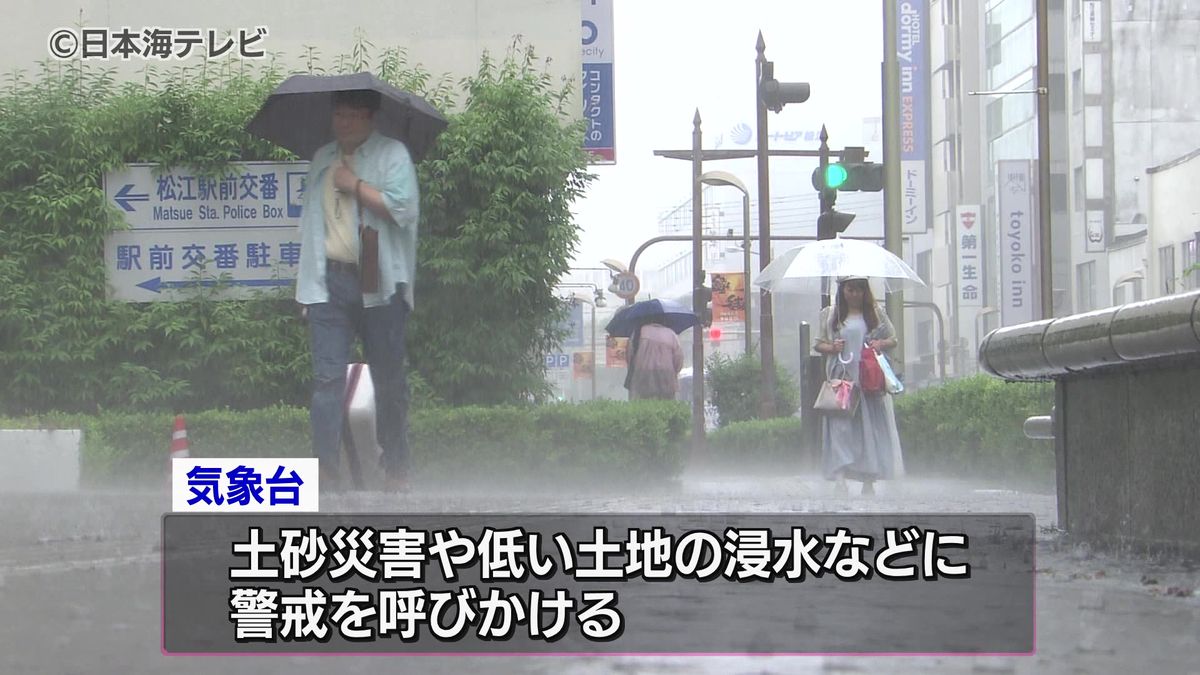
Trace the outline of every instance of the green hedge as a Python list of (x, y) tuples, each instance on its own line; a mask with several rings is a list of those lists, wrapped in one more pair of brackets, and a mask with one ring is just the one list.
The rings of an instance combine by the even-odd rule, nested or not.
[[(599, 402), (518, 407), (423, 407), (412, 412), (410, 437), (418, 479), (433, 482), (527, 478), (530, 483), (565, 481), (582, 484), (604, 479), (626, 482), (676, 476), (680, 472), (691, 423), (687, 405), (671, 401)], [(983, 375), (909, 393), (894, 398), (908, 474), (1020, 479), (1046, 485), (1054, 484), (1053, 444), (1024, 438), (1023, 423), (1028, 416), (1048, 414), (1053, 401), (1053, 385), (1007, 383)], [(162, 413), (110, 413), (98, 415), (59, 414), (13, 420), (0, 419), (0, 428), (84, 428), (83, 480), (95, 485), (160, 479), (165, 475), (173, 415)], [(244, 412), (222, 410), (187, 413), (192, 456), (309, 456), (308, 410), (300, 407), (277, 407)], [(732, 472), (757, 466), (816, 467), (816, 454), (800, 448), (800, 420), (794, 417), (731, 424), (708, 434), (708, 460)]]
[(600, 401), (577, 405), (562, 404), (534, 407), (468, 407), (431, 411), (414, 417), (410, 426), (415, 466), (428, 480), (461, 482), (464, 475), (517, 477), (528, 476), (531, 481), (568, 480), (643, 481), (673, 477), (679, 473), (690, 417), (686, 406), (676, 402), (640, 401), (635, 403)]
[[(490, 483), (500, 480), (542, 484), (549, 482), (590, 483), (600, 480), (631, 482), (672, 478), (680, 472), (690, 419), (686, 405), (675, 402), (648, 401), (630, 402), (599, 401), (577, 405), (435, 408), (414, 410), (410, 418), (410, 438), (416, 480), (425, 482)], [(97, 415), (56, 415), (0, 421), (0, 428), (83, 428), (82, 479), (91, 486), (161, 481), (166, 474), (173, 415), (162, 413), (112, 413)], [(213, 410), (185, 414), (192, 457), (243, 456), (256, 457), (311, 456), (308, 410), (304, 408), (283, 406), (249, 411)]]
[(707, 436), (708, 460), (716, 466), (741, 469), (769, 467), (808, 468), (814, 464), (811, 451), (801, 447), (801, 422), (798, 417), (732, 423), (713, 432)]
[[(944, 385), (903, 394), (895, 398), (896, 415), (908, 474), (916, 476), (944, 476), (999, 479), (1050, 487), (1054, 480), (1054, 459), (1052, 442), (1026, 439), (1022, 431), (1026, 417), (1048, 414), (1053, 403), (1053, 384), (1008, 383), (984, 375), (950, 381)], [(799, 418), (784, 418), (765, 421), (735, 422), (708, 435), (708, 461), (719, 468), (735, 471), (773, 467), (818, 470), (819, 449), (802, 449)]]
[(1024, 420), (1031, 416), (1049, 414), (1053, 401), (1053, 385), (1049, 383), (1009, 383), (987, 376), (982, 375), (952, 381), (940, 386), (903, 394), (895, 398), (896, 415), (908, 473), (1029, 479), (1042, 484), (1053, 484), (1055, 463), (1052, 442), (1026, 439), (1023, 433)]

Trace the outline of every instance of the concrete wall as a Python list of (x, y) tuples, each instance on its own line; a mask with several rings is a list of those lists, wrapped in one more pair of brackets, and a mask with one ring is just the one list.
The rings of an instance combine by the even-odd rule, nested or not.
[(1194, 356), (1152, 364), (1066, 378), (1058, 383), (1058, 413), (1063, 431), (1060, 435), (1060, 469), (1065, 469), (1060, 485), (1060, 509), (1066, 529), (1073, 534), (1100, 541), (1200, 548), (1200, 530), (1195, 526), (1200, 513), (1200, 434), (1200, 358)]
[(989, 334), (980, 350), (979, 365), (991, 375), (1008, 380), (1055, 379), (1054, 432), (1058, 480), (1059, 525), (1080, 539), (1100, 542), (1186, 549), (1200, 552), (1200, 530), (1195, 525), (1200, 513), (1200, 398), (1200, 291), (1000, 329)]
[[(1159, 249), (1166, 246), (1174, 246), (1175, 276), (1180, 277), (1184, 271), (1182, 250), (1185, 242), (1194, 239), (1200, 230), (1200, 192), (1197, 188), (1200, 183), (1200, 149), (1162, 166), (1153, 168), (1147, 172), (1150, 191), (1151, 212), (1147, 252), (1148, 264), (1147, 297), (1160, 297), (1166, 293), (1165, 275), (1159, 260)], [(1185, 289), (1177, 284), (1176, 291)]]
[[(270, 54), (279, 54), (284, 69), (302, 69), (306, 46), (314, 47), (329, 69), (337, 55), (351, 52), (357, 28), (373, 43), (377, 54), (390, 47), (406, 48), (411, 63), (419, 63), (436, 77), (448, 72), (455, 79), (475, 72), (484, 49), (501, 56), (518, 34), (542, 56), (551, 58), (550, 69), (554, 76), (581, 76), (581, 0), (360, 0), (338, 3), (302, 0), (285, 4), (263, 0), (211, 0), (201, 3), (159, 2), (155, 0), (46, 0), (35, 3), (16, 3), (5, 8), (5, 40), (0, 43), (0, 70), (6, 73), (18, 68), (34, 70), (38, 61), (48, 58), (48, 38), (57, 28), (77, 26), (114, 28), (127, 27), (139, 33), (143, 27), (216, 29), (222, 32), (266, 26), (270, 34), (259, 44)], [(141, 79), (143, 67), (152, 62), (159, 70), (200, 63), (199, 59), (159, 62), (132, 57), (126, 64), (117, 58), (89, 63), (116, 67), (118, 77)]]
[[(1098, 289), (1097, 307), (1105, 307), (1137, 301), (1147, 297), (1145, 280), (1147, 257), (1146, 240), (1142, 239), (1119, 248), (1110, 249), (1108, 257), (1108, 270), (1107, 275), (1110, 282), (1108, 287)], [(1140, 283), (1143, 297), (1135, 297), (1135, 283)], [(1118, 299), (1118, 295), (1124, 295), (1124, 301)], [(1140, 282), (1133, 281), (1140, 275)], [(1118, 285), (1123, 289), (1118, 292)]]
[[(80, 476), (80, 445), (82, 436), (80, 430), (0, 430), (0, 493), (62, 492), (78, 489)], [(167, 467), (164, 460), (164, 475)]]

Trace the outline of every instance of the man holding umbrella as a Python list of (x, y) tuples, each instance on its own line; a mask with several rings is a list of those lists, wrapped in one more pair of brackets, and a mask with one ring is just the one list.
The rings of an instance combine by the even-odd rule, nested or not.
[(448, 122), (424, 100), (386, 84), (368, 72), (327, 77), (295, 75), (280, 85), (246, 127), (250, 132), (312, 159), (304, 186), (301, 222), (301, 252), (295, 296), (308, 322), (314, 377), (310, 416), (315, 454), (320, 461), (322, 487), (341, 488), (339, 450), (345, 415), (346, 373), (356, 335), (362, 340), (375, 391), (377, 439), (382, 449), (382, 466), (390, 488), (406, 488), (409, 453), (407, 440), (408, 386), (405, 361), (407, 319), (413, 307), (419, 203), (419, 192), (414, 162), (419, 160)]
[[(307, 318), (314, 369), (314, 386), (310, 413), (315, 453), (321, 462), (321, 482), (334, 490), (340, 486), (338, 449), (343, 425), (346, 367), (356, 332), (362, 338), (376, 393), (376, 417), (385, 470), (392, 483), (403, 483), (408, 457), (406, 422), (408, 391), (405, 369), (405, 327), (411, 306), (419, 195), (414, 168), (404, 144), (377, 133), (372, 124), (381, 99), (377, 92), (362, 90), (333, 93), (333, 141), (315, 152), (306, 180), (301, 225), (301, 257), (296, 296)], [(377, 262), (377, 270), (366, 270), (366, 253)], [(361, 235), (373, 226), (371, 238)]]
[(405, 364), (407, 318), (414, 304), (413, 289), (416, 255), (419, 196), (415, 168), (404, 143), (378, 133), (373, 124), (382, 97), (375, 90), (334, 91), (332, 121), (335, 140), (315, 152), (306, 181), (301, 226), (302, 244), (296, 298), (306, 309), (314, 370), (311, 418), (315, 454), (320, 458), (323, 484), (338, 488), (339, 443), (343, 423), (346, 368), (356, 333), (362, 340), (376, 394), (377, 437), (383, 450), (383, 468), (392, 488), (406, 488), (408, 461), (407, 429), (408, 389)]

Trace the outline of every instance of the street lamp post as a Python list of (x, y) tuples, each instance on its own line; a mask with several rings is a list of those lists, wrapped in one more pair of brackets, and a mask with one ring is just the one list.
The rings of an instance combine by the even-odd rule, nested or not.
[(591, 400), (595, 400), (596, 396), (597, 363), (596, 354), (596, 308), (606, 306), (603, 292), (597, 285), (589, 283), (559, 283), (558, 287), (592, 288), (593, 292), (592, 297), (577, 292), (573, 293), (569, 299), (573, 302), (578, 302), (591, 305), (591, 332), (590, 345), (592, 370), (591, 383)]
[[(977, 352), (980, 345), (980, 329), (981, 319), (983, 319), (989, 315), (999, 313), (1000, 309), (990, 306), (983, 307), (978, 310), (975, 319), (975, 348)], [(976, 359), (976, 371), (978, 374), (979, 370), (978, 359)]]
[(752, 272), (751, 267), (750, 198), (748, 190), (744, 183), (731, 173), (723, 171), (709, 171), (700, 176), (700, 182), (708, 185), (723, 186), (731, 186), (741, 191), (743, 195), (743, 223), (744, 279), (743, 287), (744, 295), (744, 309), (745, 353), (750, 355), (752, 348), (751, 330), (752, 326), (750, 285)]
[(590, 400), (596, 400), (597, 361), (596, 350), (596, 317), (597, 305), (594, 299), (590, 298), (583, 294), (575, 293), (572, 298), (577, 301), (591, 306), (591, 336), (590, 340), (591, 362), (592, 373), (591, 374), (591, 383)]

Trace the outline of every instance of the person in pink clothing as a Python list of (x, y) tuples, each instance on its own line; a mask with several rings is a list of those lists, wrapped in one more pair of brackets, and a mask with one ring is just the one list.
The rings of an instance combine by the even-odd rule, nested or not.
[(652, 320), (639, 328), (630, 344), (629, 370), (624, 384), (630, 392), (630, 400), (651, 399), (674, 400), (678, 385), (678, 375), (683, 366), (683, 352), (676, 333), (671, 329)]

